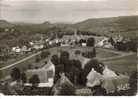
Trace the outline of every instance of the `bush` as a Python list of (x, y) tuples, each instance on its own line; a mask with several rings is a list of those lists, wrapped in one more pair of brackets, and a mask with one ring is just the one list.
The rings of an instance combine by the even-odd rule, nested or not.
[(0, 80), (3, 76), (3, 74), (1, 70), (0, 73)]
[(65, 72), (68, 68), (69, 62), (69, 53), (65, 51), (64, 51), (60, 53), (60, 64), (63, 64), (65, 69)]
[(115, 48), (120, 51), (126, 51), (127, 47), (125, 43), (121, 42), (118, 42), (115, 44)]
[(55, 71), (54, 84), (60, 77), (60, 75), (59, 74), (64, 72), (64, 65), (63, 64), (59, 64), (55, 66)]
[(129, 83), (130, 87), (130, 94), (132, 95), (136, 95), (137, 93), (137, 88), (138, 88), (137, 84), (138, 80), (137, 82), (138, 76), (138, 72), (136, 71), (132, 72), (132, 75), (130, 77)]
[(117, 50), (124, 51), (130, 51), (137, 52), (137, 41), (136, 40), (132, 40), (130, 41), (123, 43), (125, 42), (118, 42), (114, 44), (114, 45)]
[(63, 83), (61, 86), (60, 95), (75, 95), (75, 88), (71, 85), (67, 83)]
[(38, 62), (40, 62), (41, 58), (39, 55), (37, 55), (35, 60), (36, 64)]
[(29, 79), (29, 83), (33, 84), (32, 85), (32, 87), (37, 87), (40, 82), (40, 80), (38, 76), (39, 75), (34, 74), (36, 75), (34, 75)]
[(42, 59), (47, 58), (50, 54), (50, 52), (48, 51), (42, 51), (41, 53), (41, 57)]
[(70, 60), (70, 65), (79, 69), (80, 71), (81, 67), (81, 62), (78, 60)]
[(127, 42), (127, 46), (129, 50), (136, 52), (137, 52), (137, 41), (129, 41), (131, 42)]
[(21, 76), (21, 74), (20, 70), (16, 67), (14, 68), (13, 68), (11, 72), (11, 76), (13, 81), (18, 80), (20, 80)]
[(60, 64), (60, 60), (58, 56), (59, 55), (53, 55), (51, 59), (52, 63), (55, 65), (56, 65)]
[(109, 37), (111, 38), (107, 41), (110, 42), (112, 46), (115, 44), (115, 43), (112, 37)]
[(27, 82), (27, 78), (25, 73), (23, 73), (25, 72), (21, 73), (21, 79), (23, 83), (26, 83)]
[(87, 42), (87, 46), (93, 47), (95, 44), (95, 39), (93, 38), (88, 38)]
[(28, 69), (32, 69), (33, 65), (31, 64), (29, 64), (28, 67)]
[(83, 56), (87, 58), (91, 58), (96, 57), (96, 49), (94, 47), (92, 51), (87, 51), (82, 53), (82, 57)]
[(80, 55), (81, 53), (81, 51), (80, 50), (76, 50), (75, 53), (75, 55)]
[(78, 60), (70, 60), (67, 71), (66, 72), (67, 77), (75, 84), (79, 84), (80, 76), (81, 70), (82, 72), (81, 66), (81, 62)]
[(86, 43), (86, 40), (84, 39), (80, 39), (79, 42), (79, 44)]

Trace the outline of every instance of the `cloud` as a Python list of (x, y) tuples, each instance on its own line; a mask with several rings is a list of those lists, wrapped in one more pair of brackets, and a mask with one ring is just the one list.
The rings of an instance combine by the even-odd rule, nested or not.
[[(136, 8), (138, 3), (136, 0), (94, 0), (82, 0), (85, 1), (89, 1), (87, 2), (81, 2), (78, 0), (72, 0), (74, 1), (72, 2), (68, 0), (65, 0), (69, 2), (61, 2), (53, 0), (2, 0), (2, 2), (3, 6), (1, 10), (1, 14), (3, 18), (12, 21), (21, 21), (38, 22), (42, 21), (41, 22), (49, 20), (53, 22), (65, 21), (72, 22), (83, 20), (89, 18), (109, 17), (116, 16), (120, 16), (138, 14), (136, 11), (136, 10), (138, 11)], [(73, 2), (75, 1), (77, 1), (78, 2)]]

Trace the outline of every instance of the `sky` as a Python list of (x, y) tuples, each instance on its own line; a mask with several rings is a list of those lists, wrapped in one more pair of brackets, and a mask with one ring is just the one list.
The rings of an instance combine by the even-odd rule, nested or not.
[(0, 19), (4, 19), (13, 22), (22, 22), (37, 23), (41, 23), (47, 21), (49, 21), (53, 23), (58, 22), (67, 22), (71, 23), (78, 22), (91, 18), (113, 17), (119, 16), (123, 16), (138, 15), (138, 5), (138, 0), (0, 0)]

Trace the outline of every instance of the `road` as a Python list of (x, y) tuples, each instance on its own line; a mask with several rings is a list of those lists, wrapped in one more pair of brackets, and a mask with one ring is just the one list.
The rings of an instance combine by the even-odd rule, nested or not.
[(38, 52), (36, 53), (35, 53), (23, 59), (9, 65), (5, 66), (1, 68), (0, 67), (0, 71), (3, 70), (7, 69), (13, 66), (21, 63), (35, 56), (40, 54), (42, 52)]
[[(125, 52), (113, 50), (107, 49), (102, 49), (102, 50), (110, 52), (117, 54), (119, 55), (111, 57), (103, 58), (97, 58), (102, 61), (107, 61), (116, 59), (121, 58), (127, 56), (133, 55), (135, 53), (131, 52)], [(100, 49), (101, 49), (101, 48), (100, 47)]]

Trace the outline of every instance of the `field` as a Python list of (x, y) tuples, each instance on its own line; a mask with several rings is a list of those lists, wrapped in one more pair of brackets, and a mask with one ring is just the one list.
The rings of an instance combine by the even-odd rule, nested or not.
[[(109, 68), (119, 73), (130, 75), (131, 75), (132, 72), (137, 70), (137, 54), (132, 52), (122, 52), (114, 50), (107, 49), (97, 48), (96, 51), (96, 55), (97, 53), (96, 58), (98, 59), (102, 59), (100, 60), (104, 59), (103, 61), (106, 66), (107, 64)], [(72, 57), (73, 57), (73, 55), (74, 51), (79, 49), (79, 50), (83, 51), (87, 50), (91, 50), (91, 48), (84, 48), (86, 47), (82, 48), (77, 47), (75, 48), (61, 48), (60, 51), (61, 49), (64, 50), (69, 51)]]
[(109, 66), (109, 68), (111, 68), (113, 70), (118, 72), (121, 73), (130, 75), (132, 71), (137, 71), (137, 58), (136, 54), (131, 54), (133, 55), (126, 56), (121, 58), (115, 59), (108, 61), (103, 62)]
[[(128, 56), (128, 52), (119, 52), (114, 50), (105, 49), (99, 48), (97, 48), (96, 51), (97, 55), (97, 59), (106, 59), (102, 61), (107, 65), (108, 65), (109, 68), (117, 72), (122, 73), (128, 74), (130, 75), (133, 70), (134, 72), (137, 68), (137, 58), (136, 53), (132, 53), (129, 55)], [(10, 74), (11, 69), (14, 67), (19, 67), (20, 69), (27, 68), (29, 64), (33, 64), (33, 66), (41, 67), (47, 59), (45, 59), (41, 61), (38, 63), (35, 62), (35, 57), (32, 57), (32, 58), (26, 61), (16, 65), (11, 68), (6, 69), (1, 71), (0, 72), (2, 72), (3, 77), (4, 77)], [(88, 50), (92, 50), (92, 48), (84, 47), (58, 47), (47, 49), (50, 51), (51, 55), (56, 54), (57, 54), (62, 50), (68, 51), (70, 54), (70, 59), (75, 58), (74, 53), (77, 50), (85, 51)], [(125, 55), (123, 56), (121, 56), (122, 53)], [(117, 57), (120, 56), (122, 57)]]
[[(114, 50), (107, 49), (97, 48), (96, 51), (96, 55), (97, 53), (96, 58), (98, 59), (102, 59), (100, 60), (104, 59), (103, 61), (106, 66), (107, 64), (109, 68), (119, 73), (130, 75), (131, 75), (132, 71), (136, 71), (137, 69), (137, 57), (136, 53), (130, 52), (122, 52)], [(77, 50), (85, 51), (87, 50), (91, 50), (91, 48), (85, 47), (77, 47), (73, 48), (69, 47), (64, 47), (60, 48), (54, 48), (51, 50), (49, 50), (53, 53), (51, 54), (55, 54), (61, 50), (65, 50), (69, 52), (70, 52), (71, 59), (72, 58), (74, 58), (74, 55), (73, 55), (76, 49)]]

